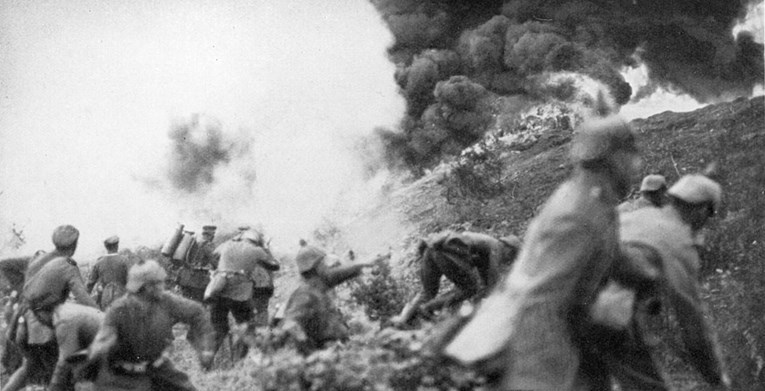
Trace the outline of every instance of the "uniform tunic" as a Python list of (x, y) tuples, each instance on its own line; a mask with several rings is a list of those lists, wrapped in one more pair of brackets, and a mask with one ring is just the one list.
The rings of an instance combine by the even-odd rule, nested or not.
[[(273, 293), (273, 281), (271, 276), (272, 270), (278, 269), (279, 265), (267, 251), (250, 240), (239, 236), (220, 245), (215, 251), (216, 256), (220, 258), (215, 278), (225, 278), (226, 282), (222, 290), (214, 295), (211, 301), (211, 318), (216, 332), (219, 345), (229, 330), (228, 313), (232, 313), (237, 323), (249, 322), (255, 319), (258, 326), (266, 326), (268, 318), (268, 301)], [(258, 303), (257, 314), (253, 314), (254, 305)]]
[(97, 291), (96, 297), (100, 308), (104, 310), (115, 300), (126, 292), (125, 289), (127, 282), (128, 271), (131, 265), (129, 261), (124, 257), (116, 253), (101, 256), (96, 262), (91, 271), (87, 285), (87, 290), (92, 294), (95, 287)]
[[(156, 389), (179, 390), (195, 390), (187, 376), (174, 368), (171, 362), (162, 355), (174, 339), (172, 328), (176, 323), (185, 323), (190, 326), (186, 337), (198, 352), (213, 350), (213, 333), (207, 314), (201, 304), (164, 291), (156, 301), (130, 294), (122, 297), (113, 303), (106, 313), (104, 321), (91, 347), (91, 358), (105, 357), (104, 365), (99, 372), (94, 384), (98, 390), (145, 389), (149, 381)], [(146, 367), (144, 373), (125, 373), (126, 369), (137, 365)]]
[(473, 318), (446, 348), (447, 354), (465, 363), (471, 363), (500, 355), (504, 357), (502, 389), (570, 390), (575, 389), (602, 389), (607, 387), (607, 379), (593, 377), (593, 373), (597, 374), (597, 368), (584, 369), (583, 330), (588, 310), (614, 261), (618, 248), (616, 204), (617, 198), (604, 174), (581, 171), (557, 189), (531, 223), (520, 255), (507, 278), (483, 303)]
[[(685, 345), (689, 352), (688, 359), (707, 381), (713, 384), (720, 384), (723, 372), (723, 361), (713, 331), (704, 317), (704, 309), (699, 294), (699, 275), (700, 261), (695, 244), (695, 238), (689, 226), (683, 222), (677, 211), (671, 205), (660, 208), (647, 208), (623, 215), (620, 217), (622, 241), (631, 249), (629, 261), (643, 268), (658, 268), (658, 292), (666, 296), (669, 304), (675, 311)], [(650, 357), (645, 357), (644, 363), (636, 363), (646, 368), (651, 367)], [(644, 385), (639, 384), (635, 389), (647, 389)]]
[(213, 270), (217, 268), (217, 258), (214, 253), (214, 246), (211, 240), (207, 240), (198, 244), (192, 252), (188, 263), (184, 264), (179, 272), (179, 283), (182, 292), (185, 297), (202, 302), (205, 288), (210, 281), (210, 275), (209, 270)]
[(302, 343), (301, 349), (306, 353), (323, 347), (326, 342), (346, 339), (349, 335), (349, 330), (331, 296), (332, 287), (360, 274), (362, 265), (342, 265), (327, 270), (327, 276), (322, 277), (314, 276), (308, 279), (303, 279), (297, 289), (292, 293), (287, 302), (284, 315), (284, 327), (299, 336), (297, 339)]
[(500, 274), (501, 266), (511, 263), (512, 259), (502, 260), (504, 243), (488, 235), (471, 232), (456, 233), (448, 231), (437, 235), (421, 245), (421, 264), (420, 275), (423, 288), (423, 306), (428, 305), (427, 301), (434, 300), (439, 290), (441, 277), (445, 276), (456, 285), (458, 291), (444, 297), (445, 304), (455, 303), (465, 299), (480, 295), (495, 284)]

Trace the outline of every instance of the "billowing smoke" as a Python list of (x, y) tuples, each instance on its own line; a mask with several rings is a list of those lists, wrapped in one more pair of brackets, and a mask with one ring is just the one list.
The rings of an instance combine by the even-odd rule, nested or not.
[(169, 179), (175, 188), (189, 192), (193, 192), (199, 189), (212, 184), (215, 168), (225, 164), (231, 160), (230, 153), (233, 145), (225, 141), (219, 123), (215, 122), (201, 124), (199, 116), (195, 115), (188, 121), (178, 121), (171, 128), (168, 135), (172, 143), (168, 173)]
[[(388, 153), (410, 166), (425, 166), (437, 160), (433, 157), (474, 141), (487, 126), (485, 117), (498, 114), (491, 111), (493, 98), (505, 96), (520, 97), (528, 102), (554, 100), (594, 105), (604, 92), (614, 111), (629, 102), (635, 102), (659, 89), (684, 93), (703, 103), (751, 94), (754, 86), (763, 83), (764, 73), (762, 39), (744, 31), (733, 34), (733, 27), (743, 21), (754, 1), (704, 0), (663, 1), (625, 0), (616, 1), (552, 0), (464, 1), (450, 0), (372, 0), (397, 40), (389, 49), (389, 57), (397, 66), (396, 79), (407, 102), (407, 117), (402, 123), (403, 133), (382, 131), (383, 139), (392, 150)], [(462, 108), (445, 101), (437, 86), (459, 80), (460, 85), (478, 84), (486, 93), (470, 96), (476, 107)], [(623, 77), (624, 69), (647, 68), (648, 81), (635, 92)], [(577, 90), (583, 77), (601, 85), (595, 96)], [(445, 111), (451, 119), (456, 108), (458, 116), (444, 127)]]

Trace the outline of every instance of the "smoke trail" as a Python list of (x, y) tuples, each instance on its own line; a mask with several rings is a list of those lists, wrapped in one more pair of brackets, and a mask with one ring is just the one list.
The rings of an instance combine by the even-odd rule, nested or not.
[[(598, 98), (577, 90), (579, 83), (565, 82), (558, 75), (578, 74), (603, 85), (614, 112), (629, 101), (636, 101), (660, 89), (688, 94), (699, 102), (709, 102), (741, 95), (749, 96), (754, 86), (763, 82), (764, 73), (762, 41), (747, 32), (732, 33), (733, 27), (742, 22), (755, 1), (701, 0), (664, 1), (648, 0), (611, 1), (557, 0), (462, 1), (450, 0), (371, 0), (397, 39), (389, 49), (389, 57), (398, 67), (396, 79), (407, 102), (407, 117), (402, 123), (403, 133), (381, 132), (383, 139), (394, 151), (389, 153), (411, 165), (426, 165), (438, 160), (431, 157), (451, 149), (450, 143), (463, 147), (472, 140), (444, 136), (432, 113), (444, 105), (434, 93), (437, 84), (456, 76), (464, 77), (486, 89), (487, 93), (477, 98), (479, 106), (491, 108), (486, 102), (501, 96), (519, 96), (530, 102), (550, 100), (570, 101), (583, 99), (594, 102)], [(622, 69), (645, 66), (649, 80), (635, 92), (624, 78)], [(487, 126), (477, 120), (470, 124), (478, 133)]]

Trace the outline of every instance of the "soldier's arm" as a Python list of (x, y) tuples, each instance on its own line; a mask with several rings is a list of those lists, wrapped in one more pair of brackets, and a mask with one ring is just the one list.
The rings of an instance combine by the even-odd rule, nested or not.
[(651, 291), (655, 289), (660, 280), (660, 272), (661, 262), (659, 254), (653, 249), (639, 243), (622, 243), (620, 247), (620, 254), (615, 261), (612, 275), (615, 280), (627, 286), (643, 291)]
[(66, 275), (70, 292), (78, 303), (96, 308), (98, 308), (98, 306), (94, 299), (89, 295), (78, 269), (75, 265), (68, 268)]
[(360, 275), (363, 268), (368, 265), (362, 264), (347, 264), (334, 267), (327, 270), (326, 281), (328, 286), (333, 287), (340, 284), (345, 281)]
[(263, 250), (259, 252), (259, 257), (258, 261), (263, 267), (270, 271), (277, 271), (280, 269), (280, 265), (278, 261), (274, 258), (268, 249), (262, 248), (260, 249)]
[(52, 376), (50, 382), (49, 390), (54, 391), (67, 390), (69, 384), (73, 384), (72, 373), (72, 365), (65, 361), (69, 356), (81, 349), (79, 341), (79, 334), (76, 319), (68, 319), (55, 325), (55, 332), (59, 350), (58, 359)]
[(111, 350), (117, 345), (119, 325), (122, 317), (123, 309), (118, 303), (107, 310), (104, 316), (103, 322), (92, 342), (89, 348), (88, 357), (89, 361), (105, 359)]
[(189, 327), (187, 334), (187, 339), (190, 343), (200, 355), (205, 353), (214, 351), (214, 334), (209, 315), (203, 306), (197, 302), (174, 294), (166, 293), (162, 298), (168, 302), (165, 306), (170, 312), (171, 316), (175, 321), (187, 324)]
[(94, 287), (98, 280), (99, 276), (98, 267), (98, 263), (96, 263), (91, 269), (90, 271), (88, 280), (86, 285), (86, 289), (88, 293), (91, 293)]
[(669, 293), (671, 303), (676, 313), (682, 332), (684, 343), (688, 352), (688, 358), (707, 381), (712, 384), (721, 384), (726, 376), (720, 349), (712, 330), (704, 317), (703, 306), (699, 298), (693, 281), (689, 279), (684, 286), (675, 286)]

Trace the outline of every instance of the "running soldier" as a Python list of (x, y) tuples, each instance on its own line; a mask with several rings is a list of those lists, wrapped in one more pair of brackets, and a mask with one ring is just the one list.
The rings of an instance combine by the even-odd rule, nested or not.
[(187, 375), (174, 367), (166, 350), (174, 339), (172, 328), (178, 322), (190, 325), (186, 338), (197, 351), (202, 369), (209, 369), (213, 360), (214, 335), (207, 312), (201, 304), (166, 291), (164, 287), (166, 272), (155, 260), (149, 260), (131, 267), (126, 288), (129, 293), (113, 303), (106, 312), (104, 320), (89, 351), (88, 362), (84, 371), (91, 376), (96, 390), (195, 390)]
[(99, 258), (91, 269), (89, 279), (87, 283), (87, 290), (94, 298), (99, 305), (100, 310), (104, 310), (115, 300), (125, 294), (125, 287), (130, 263), (128, 259), (118, 253), (119, 247), (119, 237), (115, 236), (111, 236), (104, 241), (104, 245), (107, 251), (107, 254)]

